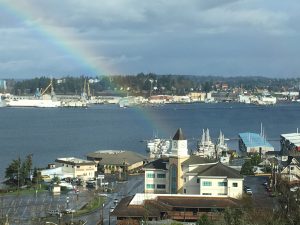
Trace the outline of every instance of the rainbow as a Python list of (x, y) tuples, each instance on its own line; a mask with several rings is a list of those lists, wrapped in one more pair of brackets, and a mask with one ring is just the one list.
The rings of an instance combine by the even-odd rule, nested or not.
[[(47, 44), (52, 45), (72, 59), (76, 63), (85, 68), (89, 72), (91, 76), (117, 74), (111, 67), (104, 63), (102, 57), (97, 54), (93, 51), (91, 46), (89, 46), (81, 40), (73, 33), (71, 29), (63, 29), (58, 26), (55, 26), (43, 23), (43, 21), (38, 19), (43, 17), (40, 12), (34, 5), (24, 1), (4, 0), (0, 0), (0, 9), (3, 10), (28, 26), (34, 32), (38, 35), (42, 36)], [(137, 115), (137, 119), (144, 124), (140, 125), (150, 128), (153, 133), (152, 135), (156, 134), (160, 137), (167, 137), (175, 132), (175, 130), (170, 132), (169, 125), (160, 118), (159, 118), (158, 114), (152, 113), (145, 109), (138, 107), (134, 109)]]
[(117, 74), (108, 64), (103, 62), (103, 57), (100, 56), (93, 51), (92, 47), (80, 40), (70, 28), (60, 28), (59, 26), (55, 26), (43, 23), (43, 21), (37, 18), (42, 18), (42, 15), (38, 15), (40, 10), (36, 9), (34, 5), (27, 2), (28, 1), (0, 0), (0, 8), (15, 18), (23, 23), (38, 35), (42, 36), (47, 44), (52, 45), (68, 57), (72, 59), (75, 63), (81, 66), (86, 69), (89, 74), (87, 75), (102, 75)]

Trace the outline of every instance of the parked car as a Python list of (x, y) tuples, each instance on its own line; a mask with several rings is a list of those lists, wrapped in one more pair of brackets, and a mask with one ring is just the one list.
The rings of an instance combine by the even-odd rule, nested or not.
[(250, 188), (246, 188), (245, 191), (246, 194), (251, 195), (253, 194), (252, 190)]
[(50, 215), (59, 215), (60, 213), (60, 211), (56, 209), (54, 210), (49, 210), (48, 213)]
[(110, 207), (110, 213), (112, 213), (114, 211), (115, 207)]
[(69, 214), (74, 213), (77, 211), (74, 209), (65, 209), (64, 212), (65, 214)]
[(117, 205), (118, 203), (118, 199), (116, 199), (118, 198), (114, 199), (113, 203), (114, 201), (114, 205)]

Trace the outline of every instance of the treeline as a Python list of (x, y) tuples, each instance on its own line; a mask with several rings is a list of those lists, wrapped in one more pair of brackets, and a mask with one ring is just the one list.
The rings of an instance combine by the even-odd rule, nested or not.
[[(76, 77), (65, 77), (58, 79), (53, 79), (54, 90), (58, 94), (81, 94), (84, 90), (84, 82), (90, 80), (89, 87), (91, 95), (100, 95), (105, 93), (118, 95), (122, 94), (139, 95), (146, 96), (152, 94), (171, 94), (184, 95), (192, 91), (199, 91), (208, 92), (212, 90), (220, 90), (223, 84), (227, 84), (229, 89), (238, 88), (242, 88), (246, 90), (253, 91), (257, 89), (267, 89), (270, 91), (298, 91), (300, 83), (300, 79), (280, 79), (260, 77), (230, 77), (208, 76), (173, 75), (159, 75), (151, 73), (147, 74), (141, 73), (136, 75), (116, 76), (108, 76), (90, 77), (86, 76)], [(50, 77), (40, 77), (38, 78), (18, 81), (14, 80), (7, 81), (10, 93), (17, 95), (33, 95), (37, 89), (45, 89), (50, 82)]]

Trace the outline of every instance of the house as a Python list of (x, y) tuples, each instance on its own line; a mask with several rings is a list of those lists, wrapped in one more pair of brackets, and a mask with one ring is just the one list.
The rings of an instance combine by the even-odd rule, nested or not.
[(172, 140), (170, 157), (166, 158), (161, 158), (144, 165), (145, 175), (145, 181), (144, 192), (158, 194), (162, 193), (169, 194), (180, 194), (215, 197), (229, 197), (237, 199), (242, 196), (243, 190), (243, 176), (240, 175), (239, 172), (219, 162), (198, 156), (189, 154), (187, 147), (187, 141), (184, 136), (182, 130), (178, 129)]
[(285, 179), (291, 184), (300, 184), (300, 157), (284, 156), (282, 156), (281, 164), (281, 168), (279, 168), (281, 178)]

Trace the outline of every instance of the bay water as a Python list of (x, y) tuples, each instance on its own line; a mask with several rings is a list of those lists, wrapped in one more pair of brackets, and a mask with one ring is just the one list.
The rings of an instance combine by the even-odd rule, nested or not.
[(197, 140), (201, 137), (202, 129), (209, 128), (211, 136), (216, 140), (221, 130), (229, 140), (228, 143), (231, 148), (238, 149), (237, 137), (239, 132), (253, 132), (260, 133), (260, 124), (263, 124), (266, 136), (270, 143), (274, 146), (276, 150), (280, 150), (279, 140), (280, 134), (294, 132), (300, 127), (300, 104), (281, 104), (274, 106), (258, 106), (233, 103), (220, 103), (218, 104), (171, 104), (154, 107), (147, 106), (143, 107), (120, 108), (116, 105), (99, 105), (90, 107), (86, 109), (76, 108), (55, 108), (51, 109), (41, 108), (0, 108), (0, 178), (4, 176), (5, 169), (13, 159), (22, 158), (29, 154), (33, 154), (33, 164), (38, 167), (44, 167), (59, 157), (77, 157), (84, 158), (87, 153), (99, 150), (130, 150), (146, 155), (146, 140), (156, 136), (160, 138), (172, 138), (178, 127), (182, 128), (185, 135), (189, 142), (189, 149), (195, 149)]

